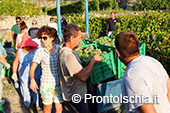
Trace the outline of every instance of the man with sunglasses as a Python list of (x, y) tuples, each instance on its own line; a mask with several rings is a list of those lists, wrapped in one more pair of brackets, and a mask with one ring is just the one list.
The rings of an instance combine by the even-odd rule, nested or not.
[(17, 35), (20, 33), (20, 28), (19, 27), (21, 22), (21, 18), (20, 17), (16, 17), (16, 24), (12, 26), (12, 32), (11, 32), (14, 44), (16, 43), (16, 39)]
[[(67, 24), (64, 29), (64, 31), (63, 35), (65, 44), (61, 45), (59, 49), (59, 61), (58, 59), (59, 66), (58, 64), (59, 70), (60, 82), (62, 94), (64, 102), (63, 104), (69, 109), (69, 113), (88, 113), (88, 105), (84, 101), (85, 94), (87, 93), (86, 81), (87, 79), (90, 75), (93, 69), (94, 64), (97, 63), (98, 63), (104, 59), (98, 54), (94, 55), (90, 62), (88, 66), (83, 68), (83, 67), (81, 64), (81, 62), (77, 53), (75, 50), (78, 47), (82, 37), (82, 31), (80, 27), (76, 25), (71, 24)], [(81, 101), (77, 103), (72, 100), (75, 94), (79, 95), (81, 99)]]

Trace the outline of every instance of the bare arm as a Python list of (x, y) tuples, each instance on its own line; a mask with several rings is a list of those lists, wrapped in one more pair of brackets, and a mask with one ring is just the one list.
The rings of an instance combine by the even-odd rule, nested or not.
[(141, 106), (137, 109), (141, 112), (139, 113), (157, 113), (153, 104), (145, 104)]
[(15, 43), (14, 36), (14, 31), (11, 31), (12, 38), (14, 43)]
[(12, 69), (13, 72), (12, 77), (13, 80), (16, 81), (18, 80), (17, 73), (17, 71), (19, 63), (19, 51), (17, 51), (16, 54), (13, 64)]
[(7, 61), (6, 60), (3, 55), (3, 54), (0, 53), (0, 62), (6, 66), (8, 65)]
[(167, 81), (167, 88), (168, 92), (167, 95), (169, 103), (170, 103), (170, 78), (168, 78)]
[(110, 24), (107, 24), (106, 33), (106, 35), (108, 35), (109, 25)]
[(17, 71), (17, 70), (19, 62), (19, 51), (17, 51), (16, 54), (13, 64), (12, 68), (13, 72), (13, 74), (18, 72)]
[(18, 50), (17, 45), (18, 47), (18, 37), (17, 35), (16, 40), (15, 49)]
[(89, 65), (84, 68), (78, 72), (74, 74), (80, 81), (85, 82), (90, 75), (93, 69), (93, 67), (95, 63), (98, 63), (104, 59), (101, 57), (100, 58), (100, 54), (98, 54), (94, 55), (94, 56), (90, 62)]
[(34, 62), (33, 61), (29, 72), (30, 80), (30, 88), (33, 92), (37, 93), (37, 89), (39, 89), (36, 82), (34, 78), (34, 73), (36, 68), (38, 64), (39, 63)]

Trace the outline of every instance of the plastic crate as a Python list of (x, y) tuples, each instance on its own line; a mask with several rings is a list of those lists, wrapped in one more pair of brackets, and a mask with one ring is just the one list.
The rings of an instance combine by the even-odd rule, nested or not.
[[(116, 71), (116, 65), (114, 64), (114, 60), (113, 51), (107, 50), (106, 49), (107, 53), (107, 54), (102, 55), (101, 57), (105, 59), (103, 60), (99, 63), (94, 65), (92, 72), (89, 78), (88, 79), (92, 84), (96, 84), (108, 79), (115, 76), (117, 74)], [(87, 46), (92, 45), (97, 49), (97, 45), (95, 44), (90, 44), (88, 45), (81, 45), (79, 46), (83, 47)], [(83, 64), (81, 65), (86, 66), (88, 65), (90, 61), (86, 62), (81, 63)]]
[(8, 56), (5, 58), (7, 62), (11, 65), (10, 69), (6, 69), (5, 65), (4, 67), (3, 70), (4, 68), (4, 73), (5, 77), (10, 78), (10, 77), (12, 74), (12, 67), (14, 58), (12, 55)]
[[(117, 74), (116, 79), (121, 79), (125, 71), (125, 69), (123, 69), (127, 66), (123, 65), (125, 64), (121, 62), (118, 57), (116, 52), (116, 48), (114, 47), (109, 46), (101, 44), (98, 43), (99, 48), (103, 51), (112, 50), (113, 51), (113, 55), (115, 59), (114, 58), (114, 62), (116, 66)], [(142, 55), (145, 55), (146, 50), (145, 45), (145, 43), (140, 43), (139, 53)]]
[[(123, 80), (116, 80), (108, 82), (98, 85), (97, 88), (97, 96), (103, 97), (107, 97), (105, 96), (109, 97), (111, 96), (115, 97), (119, 97), (120, 100), (121, 97), (120, 96), (122, 93), (122, 88), (121, 90), (122, 84), (121, 85), (122, 81)], [(115, 104), (112, 100), (112, 102), (108, 102), (109, 99), (105, 98), (103, 98), (105, 102), (97, 103), (97, 112), (100, 113), (111, 113), (122, 108), (123, 108), (124, 105), (120, 101), (116, 103), (115, 101)], [(116, 98), (113, 100), (116, 101)]]

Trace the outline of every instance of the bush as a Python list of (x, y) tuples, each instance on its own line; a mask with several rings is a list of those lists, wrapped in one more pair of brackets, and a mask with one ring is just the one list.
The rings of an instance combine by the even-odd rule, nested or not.
[(168, 0), (141, 0), (141, 3), (138, 2), (134, 3), (134, 7), (133, 7), (135, 11), (139, 11), (144, 9), (145, 8), (149, 10), (161, 10), (170, 9), (170, 1)]
[(40, 8), (36, 7), (37, 5), (35, 3), (27, 2), (23, 3), (25, 2), (22, 2), (22, 0), (14, 0), (16, 1), (12, 0), (2, 0), (0, 4), (0, 10), (1, 8), (0, 13), (0, 15), (10, 15), (15, 16), (30, 15), (39, 15), (40, 11), (41, 11)]

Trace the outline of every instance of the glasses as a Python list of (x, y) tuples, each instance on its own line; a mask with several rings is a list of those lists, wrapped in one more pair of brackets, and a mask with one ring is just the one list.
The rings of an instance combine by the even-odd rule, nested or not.
[(22, 22), (20, 21), (15, 21), (18, 22)]
[(46, 41), (49, 37), (48, 36), (45, 36), (41, 37), (41, 39), (42, 41), (42, 39)]

